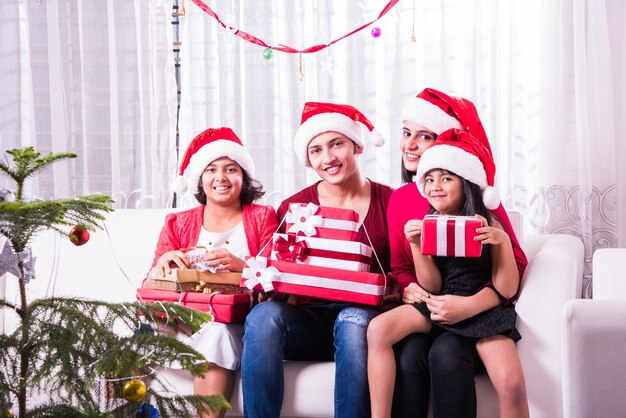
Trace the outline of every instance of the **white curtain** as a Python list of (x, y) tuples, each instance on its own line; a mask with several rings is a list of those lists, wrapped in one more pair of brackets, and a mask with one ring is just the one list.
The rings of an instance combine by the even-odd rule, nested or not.
[[(616, 163), (626, 150), (624, 143), (626, 98), (626, 36), (622, 26), (626, 18), (626, 8), (620, 0), (540, 0), (510, 1), (480, 0), (402, 1), (374, 25), (382, 29), (379, 39), (371, 36), (369, 27), (317, 53), (300, 55), (275, 52), (272, 59), (263, 59), (263, 48), (240, 39), (188, 0), (66, 0), (27, 0), (0, 3), (0, 43), (4, 55), (1, 61), (0, 134), (2, 149), (33, 145), (42, 153), (72, 150), (79, 158), (57, 166), (28, 184), (27, 194), (42, 197), (101, 192), (115, 197), (117, 207), (163, 207), (173, 205), (169, 185), (175, 177), (178, 158), (176, 128), (178, 122), (180, 155), (194, 135), (208, 127), (231, 126), (251, 151), (257, 165), (257, 176), (268, 192), (265, 201), (274, 204), (315, 179), (314, 173), (299, 166), (291, 146), (304, 101), (332, 101), (352, 104), (364, 112), (389, 141), (381, 148), (370, 147), (361, 158), (362, 169), (371, 179), (399, 186), (399, 111), (404, 101), (427, 86), (472, 99), (478, 108), (494, 150), (498, 169), (497, 182), (508, 208), (523, 212), (528, 232), (564, 232), (582, 237), (589, 262), (596, 247), (626, 246), (626, 219), (620, 217), (619, 202), (626, 202), (626, 169)], [(225, 24), (243, 30), (273, 45), (285, 44), (297, 49), (327, 43), (376, 18), (388, 0), (364, 1), (259, 0), (255, 1), (206, 1)], [(177, 61), (180, 65), (180, 115), (177, 121)], [(176, 20), (171, 14), (175, 3), (187, 12)], [(590, 296), (590, 263), (585, 278), (585, 295)], [(188, 195), (178, 206), (193, 204)]]

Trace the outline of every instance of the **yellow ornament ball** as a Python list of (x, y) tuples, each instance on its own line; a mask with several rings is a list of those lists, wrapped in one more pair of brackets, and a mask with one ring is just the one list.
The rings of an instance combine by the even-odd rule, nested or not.
[(142, 380), (138, 379), (131, 379), (124, 384), (122, 388), (122, 395), (125, 400), (131, 403), (135, 403), (141, 401), (145, 397), (147, 389), (145, 384)]
[(11, 410), (7, 410), (4, 415), (4, 417), (9, 418), (13, 418), (14, 416), (13, 412)]

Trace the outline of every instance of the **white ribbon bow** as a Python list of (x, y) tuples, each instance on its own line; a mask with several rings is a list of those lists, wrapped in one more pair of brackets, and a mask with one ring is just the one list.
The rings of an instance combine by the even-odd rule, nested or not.
[(260, 257), (250, 258), (245, 262), (248, 267), (243, 268), (242, 277), (246, 279), (245, 285), (249, 290), (253, 290), (256, 285), (260, 284), (264, 291), (268, 292), (274, 289), (272, 282), (280, 276), (280, 272), (273, 266), (267, 267), (267, 258), (259, 256)]
[(308, 236), (312, 236), (317, 233), (316, 226), (321, 226), (323, 223), (323, 218), (319, 215), (313, 215), (318, 211), (319, 207), (313, 203), (309, 203), (307, 206), (303, 207), (298, 203), (290, 204), (290, 212), (287, 213), (285, 220), (293, 225), (288, 229), (287, 233), (295, 233), (302, 232)]

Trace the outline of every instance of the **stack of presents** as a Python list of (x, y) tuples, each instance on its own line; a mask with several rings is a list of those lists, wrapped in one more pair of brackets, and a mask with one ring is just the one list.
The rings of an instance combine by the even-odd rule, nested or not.
[(136, 290), (138, 299), (148, 301), (166, 301), (178, 303), (213, 315), (215, 321), (229, 323), (242, 323), (253, 304), (253, 291), (275, 292), (370, 305), (380, 305), (386, 290), (386, 276), (368, 271), (375, 255), (371, 247), (358, 241), (359, 217), (357, 211), (313, 205), (292, 204), (283, 221), (286, 225), (286, 234), (275, 233), (271, 243), (272, 249), (270, 258), (260, 257), (248, 257), (242, 273), (205, 272), (195, 269), (175, 269), (163, 279), (148, 279), (142, 288)]
[[(149, 301), (169, 301), (212, 314), (215, 321), (227, 323), (242, 323), (253, 305), (253, 291), (274, 292), (375, 306), (380, 306), (388, 288), (385, 275), (370, 272), (370, 265), (378, 262), (372, 247), (357, 241), (360, 225), (358, 212), (351, 210), (320, 206), (311, 203), (291, 205), (285, 217), (286, 233), (273, 233), (271, 257), (248, 257), (242, 273), (209, 272), (196, 269), (174, 269), (171, 274), (161, 279), (148, 279), (143, 288), (137, 290), (138, 299)], [(423, 231), (424, 249), (431, 255), (479, 256), (481, 243), (473, 240), (474, 230), (481, 224), (476, 218), (431, 216), (424, 219)]]

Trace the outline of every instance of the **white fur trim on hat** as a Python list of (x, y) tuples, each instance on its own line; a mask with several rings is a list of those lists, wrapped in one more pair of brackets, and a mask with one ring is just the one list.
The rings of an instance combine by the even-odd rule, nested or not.
[(461, 123), (455, 118), (451, 116), (439, 107), (419, 97), (411, 97), (405, 104), (401, 112), (401, 120), (404, 121), (408, 120), (423, 126), (438, 135), (450, 129), (463, 129)]
[(310, 167), (307, 150), (309, 142), (315, 137), (323, 133), (331, 131), (341, 133), (356, 143), (363, 151), (365, 148), (365, 140), (370, 134), (369, 129), (364, 125), (341, 113), (320, 113), (309, 118), (300, 126), (296, 134), (294, 142), (294, 150), (300, 162), (305, 166)]
[[(213, 161), (222, 157), (227, 157), (238, 163), (242, 169), (246, 171), (250, 177), (254, 177), (255, 166), (251, 157), (247, 150), (242, 146), (233, 141), (224, 139), (219, 139), (205, 145), (201, 148), (190, 158), (189, 163), (183, 175), (186, 185), (186, 190), (197, 192), (199, 180), (206, 167)], [(180, 187), (181, 181), (177, 179), (173, 187)]]
[(429, 171), (435, 169), (444, 169), (452, 172), (479, 186), (483, 191), (488, 186), (487, 179), (483, 164), (478, 157), (456, 146), (444, 145), (434, 145), (423, 153), (419, 161), (418, 168), (416, 172), (416, 183), (419, 191), (425, 198), (425, 174)]

